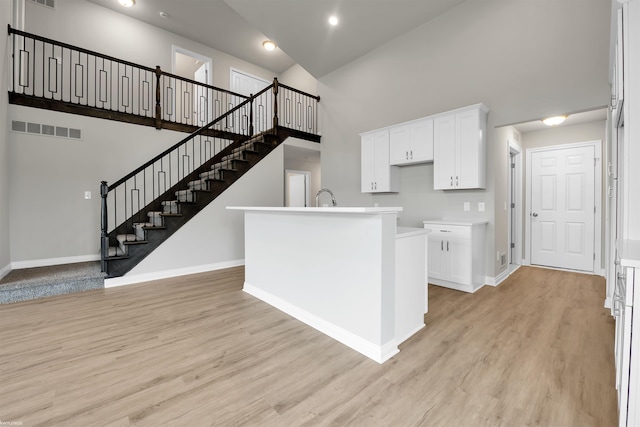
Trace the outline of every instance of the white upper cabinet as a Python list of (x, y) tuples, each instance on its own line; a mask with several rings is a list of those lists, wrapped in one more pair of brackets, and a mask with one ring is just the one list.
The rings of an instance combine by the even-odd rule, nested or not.
[(390, 161), (391, 165), (407, 165), (428, 162), (433, 160), (433, 119), (421, 119), (415, 121), (394, 126), (390, 128)]
[(388, 192), (395, 192), (399, 191), (399, 176), (398, 167), (390, 165), (389, 158), (389, 130), (383, 130), (365, 133), (361, 135), (361, 192), (365, 193)]
[(484, 105), (478, 104), (473, 106), (442, 114), (434, 118), (434, 189), (439, 190), (462, 189), (474, 189), (485, 188), (486, 182), (486, 117), (488, 110)]

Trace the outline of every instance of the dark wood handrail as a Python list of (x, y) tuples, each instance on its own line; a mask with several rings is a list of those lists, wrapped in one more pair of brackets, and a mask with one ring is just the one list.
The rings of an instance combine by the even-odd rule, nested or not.
[(31, 38), (40, 41), (80, 52), (123, 64), (133, 67), (139, 68), (148, 71), (153, 72), (157, 71), (155, 69), (137, 64), (110, 56), (99, 53), (62, 42), (57, 41), (44, 37), (19, 30), (14, 29), (8, 24), (8, 33)]
[[(206, 131), (209, 128), (246, 105), (252, 102), (256, 96), (252, 96), (241, 103), (224, 114), (215, 119), (211, 122), (195, 131), (158, 155), (117, 181), (109, 186), (108, 189), (110, 191), (150, 166), (191, 139)], [(265, 89), (270, 89), (273, 85), (271, 85)], [(260, 93), (264, 93), (263, 89)]]
[(281, 83), (277, 84), (281, 87), (302, 95), (309, 97), (318, 101), (320, 101), (320, 96), (318, 95), (312, 95), (308, 93), (303, 91), (286, 85)]
[(242, 98), (247, 99), (250, 97), (245, 95), (228, 90), (220, 88), (207, 84), (200, 82), (187, 78), (170, 73), (164, 71), (160, 71), (162, 75), (189, 83), (212, 89), (221, 92)]
[(162, 75), (184, 81), (190, 83), (209, 88), (214, 90), (247, 99), (250, 97), (226, 89), (220, 88), (183, 77), (161, 70), (159, 66), (152, 68), (103, 54), (83, 48), (30, 33), (12, 28), (10, 24), (8, 26), (8, 34), (13, 34), (34, 39), (35, 40), (69, 49), (97, 57), (154, 73), (158, 72)]

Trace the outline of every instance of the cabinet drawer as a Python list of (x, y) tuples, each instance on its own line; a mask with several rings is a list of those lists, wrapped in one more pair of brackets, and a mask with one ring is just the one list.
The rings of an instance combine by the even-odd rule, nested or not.
[(424, 228), (431, 229), (431, 233), (427, 234), (429, 238), (456, 238), (467, 239), (467, 240), (471, 238), (471, 227), (463, 225), (456, 225), (436, 224), (424, 223)]

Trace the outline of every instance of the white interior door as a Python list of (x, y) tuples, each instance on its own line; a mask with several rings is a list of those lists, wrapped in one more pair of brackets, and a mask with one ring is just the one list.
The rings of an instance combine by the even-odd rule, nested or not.
[(310, 172), (302, 171), (300, 172), (287, 170), (286, 175), (287, 179), (286, 184), (286, 206), (293, 207), (308, 207), (310, 202), (309, 190), (310, 182)]
[[(251, 95), (255, 95), (263, 89), (272, 83), (265, 80), (240, 71), (235, 69), (231, 69), (231, 91), (247, 96)], [(261, 96), (254, 103), (254, 133), (258, 133), (272, 128), (272, 117), (271, 113), (273, 100), (270, 91)]]
[[(194, 110), (197, 116), (197, 125), (203, 126), (213, 120), (212, 104), (209, 98), (209, 91), (203, 88), (196, 92), (194, 98)], [(204, 62), (194, 73), (194, 80), (200, 83), (209, 85), (210, 67), (210, 63)]]
[(530, 237), (531, 253), (531, 264), (545, 266), (594, 272), (595, 192), (595, 150), (593, 146), (580, 147), (531, 152), (531, 169), (530, 174), (531, 184), (530, 201), (531, 229)]

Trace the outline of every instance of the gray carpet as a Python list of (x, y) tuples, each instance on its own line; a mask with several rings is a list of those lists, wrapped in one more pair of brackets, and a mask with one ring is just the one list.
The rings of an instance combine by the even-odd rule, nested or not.
[(104, 275), (100, 270), (100, 262), (88, 262), (41, 267), (13, 270), (0, 281), (0, 304), (17, 302), (89, 290), (104, 288)]

